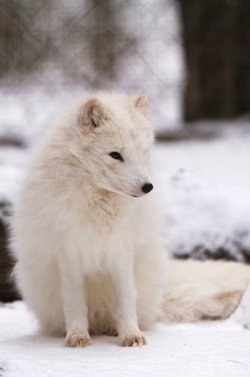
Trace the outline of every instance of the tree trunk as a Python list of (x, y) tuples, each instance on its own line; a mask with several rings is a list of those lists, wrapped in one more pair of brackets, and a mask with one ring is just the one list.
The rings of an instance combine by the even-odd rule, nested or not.
[(184, 101), (184, 116), (186, 121), (194, 121), (202, 118), (209, 119), (232, 118), (250, 111), (250, 0), (178, 0), (180, 7), (182, 22), (182, 28), (187, 71), (185, 96)]
[(89, 36), (91, 48), (91, 55), (90, 59), (93, 63), (95, 75), (95, 86), (99, 87), (106, 82), (110, 82), (115, 81), (118, 56), (117, 55), (117, 38), (120, 32), (119, 27), (116, 21), (116, 9), (113, 0), (107, 0), (105, 1), (99, 0), (90, 1), (94, 5), (93, 14), (93, 24)]

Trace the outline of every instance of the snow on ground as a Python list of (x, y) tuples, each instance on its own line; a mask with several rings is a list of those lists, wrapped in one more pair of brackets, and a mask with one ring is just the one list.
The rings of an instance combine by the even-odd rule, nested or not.
[(125, 348), (117, 346), (117, 337), (93, 336), (91, 345), (83, 349), (71, 349), (63, 347), (63, 339), (42, 337), (38, 335), (35, 321), (22, 302), (18, 302), (0, 307), (0, 375), (4, 377), (27, 377), (31, 376), (46, 377), (82, 376), (87, 377), (136, 377), (140, 376), (151, 377), (155, 376), (160, 377), (210, 377), (214, 376), (221, 377), (250, 377), (250, 361), (249, 357), (250, 341), (250, 332), (244, 329), (233, 320), (221, 322), (179, 325), (157, 325), (155, 329), (147, 333), (148, 345), (141, 348)]
[(250, 175), (249, 171), (250, 163), (250, 132), (239, 133), (235, 131), (233, 135), (228, 135), (216, 140), (202, 141), (191, 141), (163, 144), (158, 145), (155, 150), (155, 156), (156, 180), (160, 193), (166, 220), (166, 243), (169, 250), (172, 254), (183, 256), (192, 255), (193, 257), (205, 259), (209, 256), (216, 255), (230, 258), (242, 261), (249, 260), (250, 254)]

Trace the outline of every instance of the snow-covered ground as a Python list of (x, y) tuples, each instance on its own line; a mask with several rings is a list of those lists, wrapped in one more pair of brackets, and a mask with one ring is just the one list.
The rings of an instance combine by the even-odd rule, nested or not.
[(232, 319), (222, 322), (173, 325), (157, 325), (155, 329), (147, 333), (148, 345), (141, 348), (125, 348), (117, 346), (117, 337), (94, 336), (91, 345), (83, 349), (71, 349), (63, 347), (63, 338), (49, 338), (38, 335), (36, 322), (23, 303), (17, 302), (0, 307), (0, 375), (4, 377), (62, 377), (66, 376), (103, 377), (136, 377), (140, 376), (151, 377), (199, 377), (250, 377), (250, 360), (249, 356), (250, 344), (250, 331), (243, 329), (241, 325)]
[(216, 255), (243, 261), (249, 260), (250, 254), (250, 136), (249, 129), (236, 129), (216, 140), (198, 141), (190, 141), (158, 145), (155, 150), (155, 159), (156, 177), (166, 219), (166, 240), (167, 246), (171, 253), (176, 255), (185, 256), (192, 254), (193, 257), (205, 259)]

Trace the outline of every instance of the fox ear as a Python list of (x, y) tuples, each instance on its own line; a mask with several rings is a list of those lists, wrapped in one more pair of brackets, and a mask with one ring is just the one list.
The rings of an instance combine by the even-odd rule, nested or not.
[(134, 104), (135, 108), (139, 110), (144, 116), (148, 117), (149, 115), (149, 102), (146, 96), (139, 96), (134, 99)]
[(82, 127), (91, 128), (92, 130), (100, 126), (102, 122), (102, 120), (107, 120), (108, 118), (106, 114), (105, 110), (103, 106), (100, 102), (99, 100), (94, 98), (95, 99), (89, 99), (85, 104), (82, 111), (80, 122)]

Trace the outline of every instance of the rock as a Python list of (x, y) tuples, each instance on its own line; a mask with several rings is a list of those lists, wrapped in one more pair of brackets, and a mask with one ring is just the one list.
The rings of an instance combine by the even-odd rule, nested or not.
[(14, 261), (10, 254), (9, 249), (8, 243), (9, 231), (8, 229), (9, 225), (9, 221), (10, 215), (12, 211), (12, 204), (6, 200), (1, 199), (0, 204), (0, 301), (5, 302), (10, 302), (15, 300), (22, 299), (17, 291), (17, 290), (13, 281), (11, 280), (10, 276), (14, 265)]

